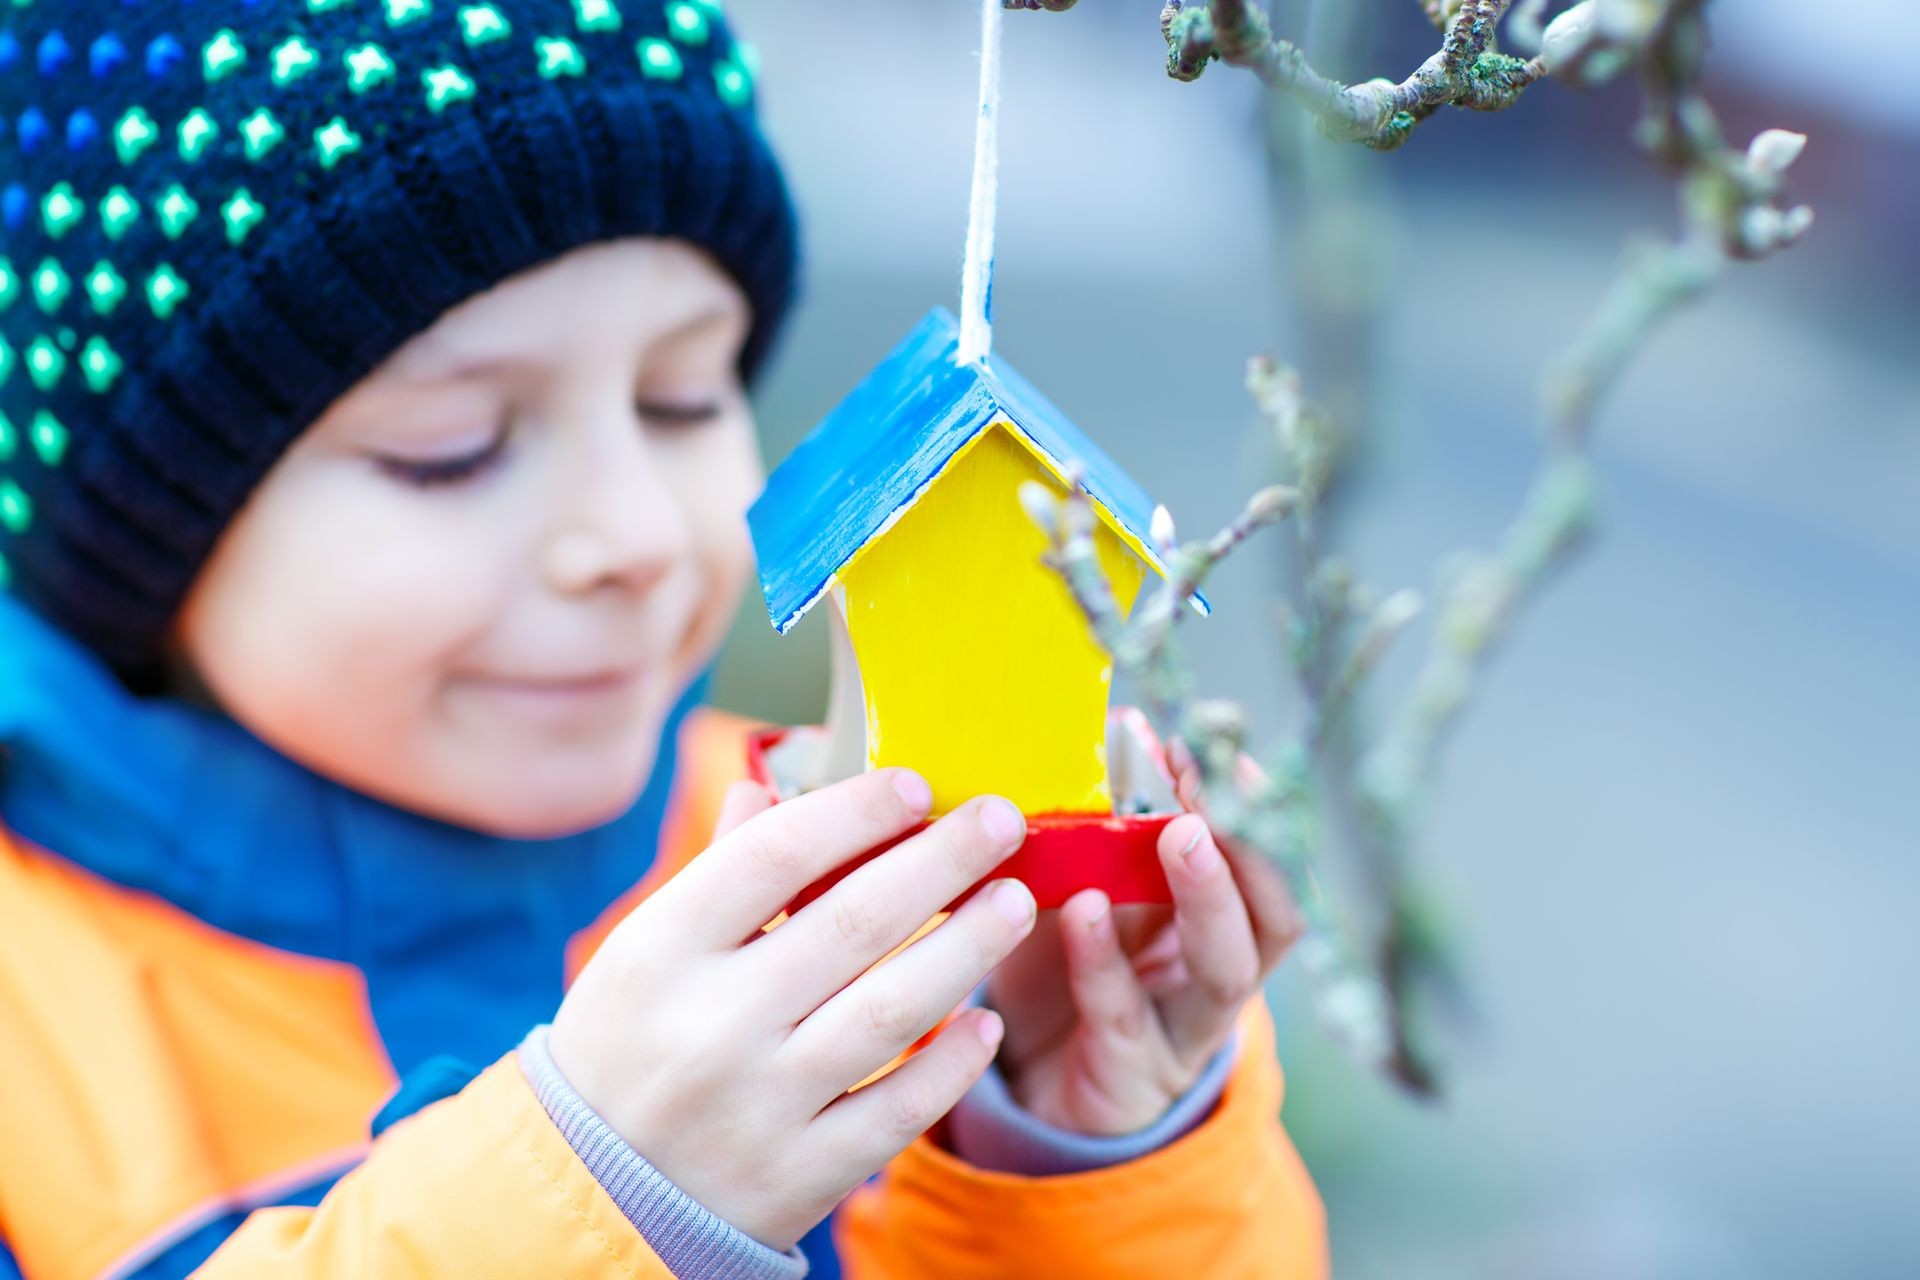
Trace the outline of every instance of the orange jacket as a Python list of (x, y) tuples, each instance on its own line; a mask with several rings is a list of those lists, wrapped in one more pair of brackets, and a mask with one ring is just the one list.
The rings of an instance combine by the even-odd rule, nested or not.
[[(553, 1126), (510, 1052), (455, 1092), (369, 1138), (369, 1121), (397, 1086), (361, 973), (350, 965), (283, 950), (221, 931), (158, 897), (129, 889), (0, 829), (0, 1278), (13, 1266), (30, 1280), (163, 1275), (182, 1242), (223, 1240), (192, 1274), (204, 1277), (670, 1277), (670, 1273)], [(1032, 1178), (974, 1169), (947, 1151), (937, 1126), (845, 1201), (829, 1222), (843, 1273), (852, 1280), (1204, 1276), (1205, 1280), (1301, 1280), (1326, 1274), (1325, 1229), (1318, 1194), (1277, 1120), (1282, 1086), (1267, 1009), (1255, 1000), (1242, 1013), (1240, 1059), (1215, 1111), (1187, 1135), (1136, 1161), (1083, 1173)], [(726, 783), (742, 772), (742, 721), (704, 710), (684, 721), (678, 772), (658, 857), (646, 877), (568, 945), (569, 979), (619, 917), (701, 849)]]

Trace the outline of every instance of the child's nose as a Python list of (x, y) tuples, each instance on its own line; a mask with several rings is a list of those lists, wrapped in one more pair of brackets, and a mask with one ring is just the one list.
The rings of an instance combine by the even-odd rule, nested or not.
[(568, 491), (560, 495), (544, 555), (546, 577), (555, 590), (572, 595), (589, 592), (605, 585), (619, 585), (642, 592), (693, 553), (693, 533), (684, 505), (690, 495), (677, 494), (637, 423), (629, 418), (616, 438), (582, 452)]

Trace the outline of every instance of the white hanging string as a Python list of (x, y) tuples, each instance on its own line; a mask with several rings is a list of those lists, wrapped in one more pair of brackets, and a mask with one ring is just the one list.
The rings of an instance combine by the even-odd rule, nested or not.
[(1002, 0), (982, 0), (980, 89), (970, 209), (963, 271), (959, 342), (954, 360), (961, 365), (985, 360), (991, 349), (991, 302), (998, 173), (998, 122), (1000, 85)]

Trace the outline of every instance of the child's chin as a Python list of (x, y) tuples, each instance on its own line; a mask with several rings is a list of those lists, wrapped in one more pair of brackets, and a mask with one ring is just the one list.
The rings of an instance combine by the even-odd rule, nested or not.
[(516, 797), (497, 794), (476, 798), (461, 806), (459, 824), (500, 837), (523, 840), (543, 840), (570, 836), (605, 824), (623, 815), (638, 798), (644, 778), (641, 785), (592, 791), (575, 786), (563, 795), (554, 792)]
[(601, 826), (623, 816), (639, 798), (647, 781), (652, 759), (637, 767), (625, 769), (576, 769), (546, 779), (534, 774), (515, 786), (498, 788), (471, 798), (466, 825), (508, 838), (530, 840), (559, 838)]

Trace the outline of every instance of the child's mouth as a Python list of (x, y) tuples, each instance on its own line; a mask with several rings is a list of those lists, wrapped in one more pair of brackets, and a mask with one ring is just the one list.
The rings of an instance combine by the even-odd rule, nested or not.
[(605, 708), (620, 706), (639, 684), (641, 672), (638, 668), (625, 668), (580, 675), (541, 677), (472, 674), (460, 677), (459, 683), (518, 714), (567, 718)]

